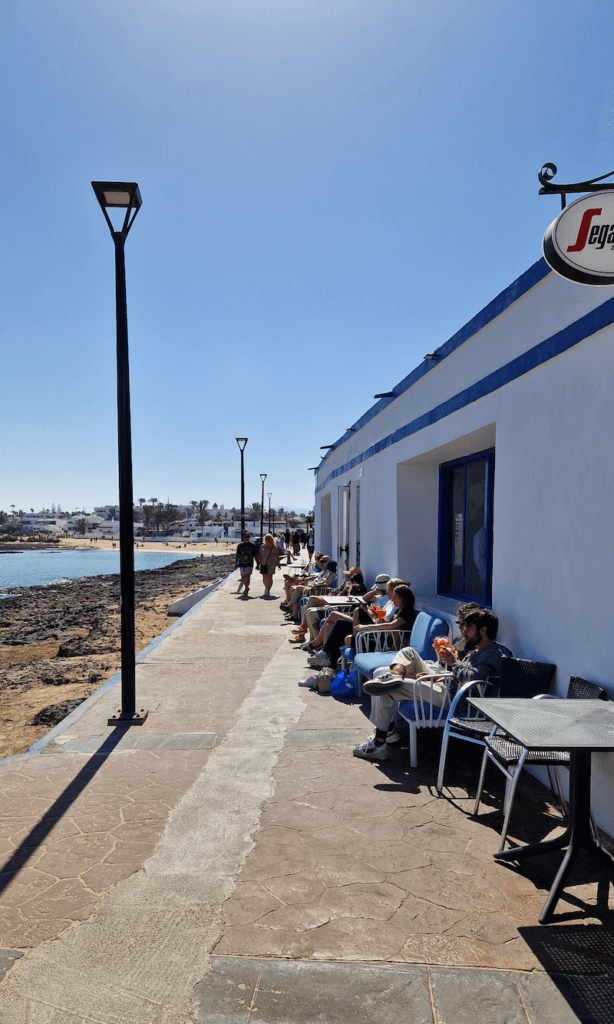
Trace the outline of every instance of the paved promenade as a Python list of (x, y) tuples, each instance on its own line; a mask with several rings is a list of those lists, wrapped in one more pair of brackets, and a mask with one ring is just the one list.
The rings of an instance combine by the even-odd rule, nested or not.
[[(464, 750), (461, 768), (453, 760), (444, 800), (433, 791), (440, 736), (419, 733), (419, 769), (409, 770), (407, 748), (398, 748), (389, 762), (376, 765), (353, 758), (350, 751), (369, 731), (364, 707), (339, 703), (296, 686), (307, 673), (305, 656), (286, 643), (289, 630), (275, 600), (263, 600), (260, 578), (249, 601), (238, 598), (234, 576), (178, 623), (137, 666), (137, 702), (150, 710), (144, 726), (123, 731), (105, 724), (118, 702), (118, 687), (108, 688), (36, 752), (0, 762), (1, 831), (0, 836), (0, 1024), (255, 1024), (346, 1024), (361, 1017), (375, 1024), (525, 1024), (611, 1022), (614, 997), (614, 934), (608, 882), (588, 863), (577, 868), (553, 926), (541, 929), (536, 922), (558, 858), (538, 858), (521, 872), (493, 862), (500, 824), (501, 780), (490, 780), (483, 817), (470, 817), (479, 761), (477, 752)], [(510, 835), (523, 842), (550, 834), (560, 821), (541, 787), (529, 781), (521, 791)]]

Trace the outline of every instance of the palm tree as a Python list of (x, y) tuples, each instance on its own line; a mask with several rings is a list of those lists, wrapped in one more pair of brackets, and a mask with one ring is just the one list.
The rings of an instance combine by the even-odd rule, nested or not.
[(197, 503), (192, 501), (193, 506), (195, 506), (195, 513), (201, 529), (201, 535), (204, 531), (204, 524), (207, 519), (207, 509), (209, 505), (209, 500), (201, 500)]
[(154, 506), (145, 504), (142, 507), (143, 522), (145, 534), (151, 531), (151, 527), (153, 519), (153, 514)]

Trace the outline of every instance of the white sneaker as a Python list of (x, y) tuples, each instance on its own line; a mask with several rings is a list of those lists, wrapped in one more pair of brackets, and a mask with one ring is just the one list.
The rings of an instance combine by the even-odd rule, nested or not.
[(310, 676), (303, 680), (298, 682), (298, 687), (304, 687), (313, 688), (315, 684), (316, 680), (316, 676)]
[(353, 750), (353, 755), (356, 757), (373, 761), (383, 761), (388, 759), (388, 747), (386, 742), (380, 745), (376, 745), (373, 735)]

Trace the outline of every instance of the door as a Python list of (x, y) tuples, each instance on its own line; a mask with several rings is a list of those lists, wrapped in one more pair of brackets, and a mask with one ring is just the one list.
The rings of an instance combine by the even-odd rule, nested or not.
[(350, 490), (349, 486), (339, 486), (338, 491), (338, 577), (339, 582), (343, 579), (342, 574), (344, 569), (349, 568), (349, 540), (350, 518)]

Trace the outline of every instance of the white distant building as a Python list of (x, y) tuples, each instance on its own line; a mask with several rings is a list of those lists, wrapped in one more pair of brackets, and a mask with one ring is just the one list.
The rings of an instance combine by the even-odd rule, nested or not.
[[(393, 394), (365, 410), (320, 462), (316, 483), (316, 546), (346, 565), (361, 564), (369, 582), (381, 571), (409, 580), (421, 607), (441, 611), (450, 621), (459, 602), (475, 600), (494, 609), (500, 620), (500, 638), (517, 656), (557, 664), (556, 693), (565, 695), (571, 673), (602, 685), (614, 697), (611, 648), (614, 566), (612, 438), (614, 427), (614, 287), (582, 286), (555, 275), (541, 259), (523, 274), (398, 384), (389, 383)], [(593, 757), (593, 803), (596, 820), (614, 834), (614, 754), (600, 754)]]
[(20, 516), (20, 521), (24, 529), (29, 532), (38, 533), (67, 534), (72, 532), (71, 518), (56, 514), (43, 512), (28, 516), (24, 515)]

